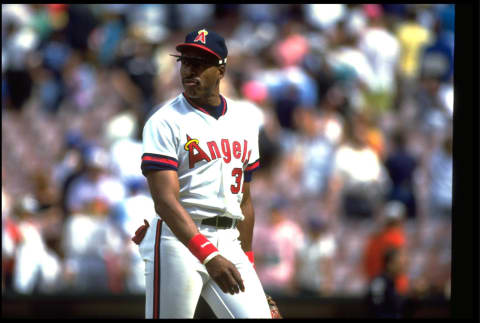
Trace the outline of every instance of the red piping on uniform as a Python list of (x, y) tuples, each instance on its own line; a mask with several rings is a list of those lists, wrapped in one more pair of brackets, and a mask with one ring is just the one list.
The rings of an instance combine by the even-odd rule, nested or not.
[(149, 156), (145, 156), (141, 158), (143, 159), (141, 160), (148, 161), (152, 161), (159, 162), (171, 165), (176, 167), (178, 166), (178, 162), (173, 161), (165, 158), (161, 158)]
[(195, 107), (200, 110), (204, 113), (209, 115), (211, 114), (207, 113), (209, 112), (204, 109), (200, 107)]
[(256, 161), (256, 162), (246, 168), (246, 171), (250, 171), (258, 167), (259, 165), (259, 161)]
[(153, 319), (159, 319), (160, 303), (160, 246), (160, 240), (162, 224), (162, 220), (158, 218), (157, 226), (155, 242), (155, 246), (154, 269), (154, 279), (153, 312)]
[(223, 106), (222, 117), (225, 113), (226, 109), (226, 103), (225, 99), (221, 96), (223, 104), (224, 108)]
[(189, 103), (190, 104), (195, 108), (198, 109), (204, 113), (208, 115), (210, 115), (207, 110), (203, 109), (203, 108), (198, 106), (188, 99), (188, 97), (183, 93), (182, 93), (186, 99)]

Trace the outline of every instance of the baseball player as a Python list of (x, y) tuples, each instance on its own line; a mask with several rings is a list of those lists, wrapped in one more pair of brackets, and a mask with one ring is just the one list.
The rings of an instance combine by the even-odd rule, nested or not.
[(219, 84), (225, 73), (228, 52), (223, 38), (212, 30), (202, 29), (187, 34), (185, 42), (176, 46), (179, 55), (174, 55), (181, 63), (180, 74), (184, 92), (168, 102), (151, 115), (143, 128), (143, 142), (142, 171), (147, 179), (158, 217), (139, 228), (133, 240), (139, 245), (140, 252), (145, 262), (146, 288), (146, 318), (193, 318), (196, 306), (200, 296), (204, 298), (218, 318), (272, 318), (269, 304), (253, 265), (252, 239), (254, 220), (254, 211), (250, 196), (250, 183), (253, 171), (259, 167), (258, 128), (250, 122), (239, 104), (219, 94)]

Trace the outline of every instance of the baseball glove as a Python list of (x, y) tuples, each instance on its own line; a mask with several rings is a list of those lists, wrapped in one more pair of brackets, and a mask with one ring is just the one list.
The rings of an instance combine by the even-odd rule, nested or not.
[(267, 301), (270, 308), (272, 319), (281, 319), (283, 318), (280, 313), (278, 307), (276, 303), (272, 298), (271, 296), (267, 295), (266, 294)]

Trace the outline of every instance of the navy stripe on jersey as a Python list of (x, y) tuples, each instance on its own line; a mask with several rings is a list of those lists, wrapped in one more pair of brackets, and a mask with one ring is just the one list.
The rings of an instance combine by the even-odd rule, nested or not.
[(221, 116), (225, 115), (225, 114), (227, 110), (227, 106), (226, 101), (223, 96), (220, 95), (221, 101), (219, 105), (217, 106), (213, 106), (201, 107), (192, 102), (183, 92), (183, 95), (189, 104), (193, 107), (201, 111), (202, 112), (207, 114), (213, 117), (218, 120)]
[(178, 161), (174, 158), (168, 156), (157, 154), (147, 153), (142, 154), (141, 170), (145, 176), (147, 171), (156, 170), (173, 170), (178, 171)]
[(252, 180), (253, 172), (257, 170), (259, 167), (260, 166), (259, 159), (257, 159), (254, 163), (248, 164), (245, 170), (244, 175), (244, 180), (245, 182), (249, 182)]

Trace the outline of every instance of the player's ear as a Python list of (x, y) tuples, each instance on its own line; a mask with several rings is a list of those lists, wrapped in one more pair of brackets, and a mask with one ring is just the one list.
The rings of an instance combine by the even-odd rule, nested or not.
[(222, 65), (221, 65), (218, 67), (219, 71), (219, 79), (222, 79), (224, 77), (226, 69), (226, 65), (224, 64)]

